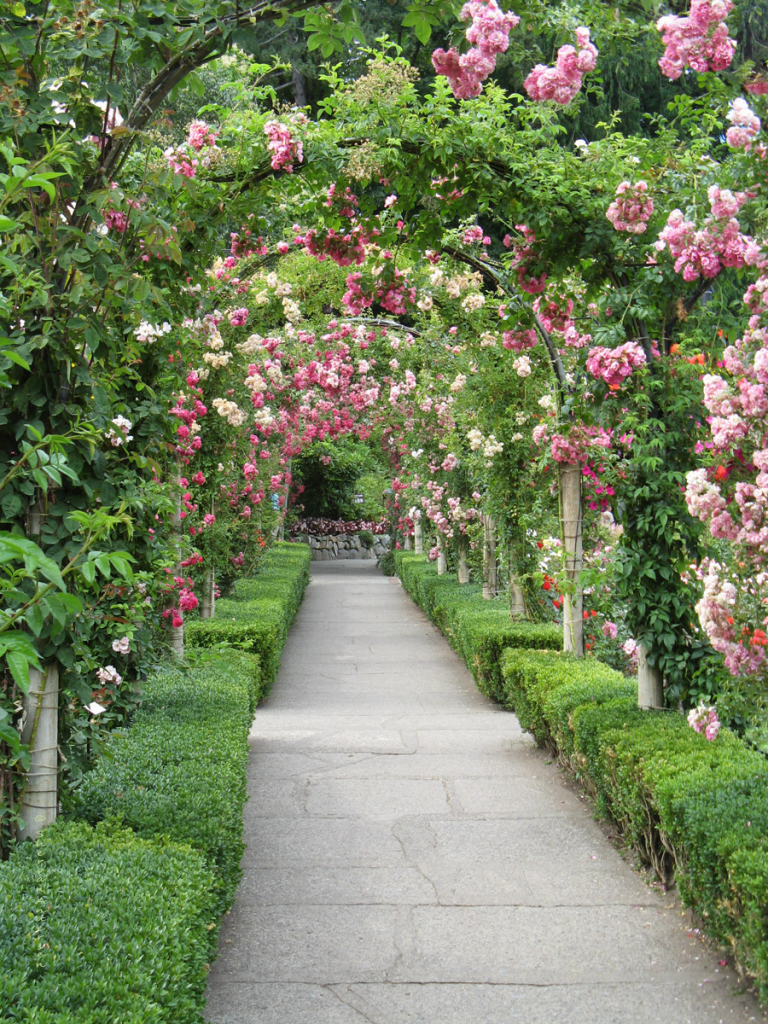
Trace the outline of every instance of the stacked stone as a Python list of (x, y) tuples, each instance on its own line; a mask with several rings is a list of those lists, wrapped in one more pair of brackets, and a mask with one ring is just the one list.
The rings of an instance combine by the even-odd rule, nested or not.
[(296, 539), (307, 541), (311, 549), (313, 561), (322, 561), (340, 559), (376, 559), (388, 551), (390, 546), (390, 537), (386, 535), (375, 536), (373, 547), (369, 549), (363, 543), (359, 535), (354, 534), (350, 535), (339, 534), (325, 536), (305, 535)]

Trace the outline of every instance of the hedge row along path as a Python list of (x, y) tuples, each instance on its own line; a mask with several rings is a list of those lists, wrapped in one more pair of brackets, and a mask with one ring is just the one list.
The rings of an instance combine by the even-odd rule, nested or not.
[(699, 938), (670, 895), (657, 894), (621, 859), (580, 798), (522, 732), (515, 717), (481, 696), (460, 660), (393, 579), (384, 578), (369, 562), (313, 563), (311, 584), (285, 649), (280, 674), (252, 729), (244, 875), (234, 908), (223, 926), (219, 958), (211, 973), (207, 1019), (215, 1024), (504, 1024), (674, 1024), (764, 1021), (757, 1004), (736, 988), (736, 977)]

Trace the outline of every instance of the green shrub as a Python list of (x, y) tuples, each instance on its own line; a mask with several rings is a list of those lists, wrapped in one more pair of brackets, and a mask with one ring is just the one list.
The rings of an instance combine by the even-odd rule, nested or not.
[(218, 600), (214, 619), (190, 622), (185, 629), (185, 640), (189, 648), (207, 648), (225, 644), (258, 654), (261, 667), (262, 696), (269, 692), (276, 676), (282, 651), (290, 625), (301, 603), (309, 577), (311, 554), (309, 547), (302, 544), (277, 543), (262, 557), (256, 577), (236, 582), (232, 597)]
[(422, 556), (407, 552), (397, 552), (395, 556), (396, 567), (404, 588), (416, 603), (441, 630), (471, 671), (481, 692), (509, 707), (500, 665), (501, 657), (505, 648), (550, 649), (557, 650), (562, 647), (562, 629), (555, 624), (515, 622), (511, 619), (506, 599), (483, 600), (480, 586), (471, 584), (459, 585), (453, 574), (437, 575), (436, 567)]
[[(768, 851), (768, 779), (763, 758), (755, 763), (743, 762), (731, 768), (742, 769), (742, 776), (734, 775), (729, 779), (706, 780), (694, 789), (683, 790), (672, 806), (670, 830), (677, 841), (687, 840), (681, 855), (677, 877), (681, 893), (686, 902), (694, 907), (719, 940), (738, 945), (741, 912), (743, 905), (752, 906), (755, 892), (768, 889), (768, 874), (760, 880), (755, 877), (755, 868), (766, 859), (734, 860), (738, 853)], [(764, 902), (762, 944), (768, 939), (765, 917), (768, 904)], [(754, 938), (755, 922), (753, 913), (747, 928)], [(763, 967), (762, 984), (768, 983)]]
[(168, 668), (149, 679), (129, 730), (111, 735), (104, 754), (78, 790), (73, 813), (80, 821), (60, 823), (45, 831), (37, 843), (21, 846), (0, 869), (0, 1019), (55, 1024), (201, 1024), (207, 965), (214, 953), (218, 919), (230, 907), (240, 877), (249, 729), (255, 708), (276, 671), (288, 627), (300, 603), (308, 577), (309, 549), (279, 544), (264, 556), (257, 579), (238, 582), (234, 599), (222, 603), (231, 620), (196, 624), (218, 637), (265, 654), (269, 675), (262, 671), (258, 655), (235, 650), (202, 651), (193, 669)]
[(201, 1023), (207, 967), (216, 937), (211, 874), (199, 852), (160, 837), (147, 840), (117, 826), (62, 822), (46, 830), (35, 843), (22, 844), (0, 870), (0, 1019), (48, 1024), (190, 1024)]
[(764, 1004), (768, 1003), (768, 850), (764, 843), (759, 848), (736, 850), (728, 862), (728, 876), (734, 914), (738, 927), (733, 930), (732, 944), (735, 956), (747, 974), (755, 979), (760, 997)]
[(244, 850), (242, 812), (246, 797), (247, 736), (259, 692), (258, 661), (253, 655), (220, 652), (188, 674), (175, 669), (158, 674), (147, 683), (144, 700), (129, 730), (109, 741), (108, 754), (85, 779), (77, 797), (75, 814), (91, 823), (117, 817), (141, 836), (168, 835), (174, 840), (189, 843), (202, 853), (217, 878), (217, 908), (222, 914), (231, 903), (240, 875), (239, 863)]
[(635, 686), (618, 672), (593, 659), (577, 659), (572, 655), (559, 652), (537, 652), (510, 649), (504, 652), (501, 663), (501, 671), (505, 696), (504, 703), (514, 709), (522, 726), (533, 733), (538, 743), (567, 758), (573, 753), (572, 713), (583, 704), (599, 704), (634, 692)]

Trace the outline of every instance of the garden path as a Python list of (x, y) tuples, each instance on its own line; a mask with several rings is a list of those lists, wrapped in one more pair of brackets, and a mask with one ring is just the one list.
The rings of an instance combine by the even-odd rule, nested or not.
[(697, 936), (672, 897), (656, 894), (623, 860), (591, 816), (589, 805), (521, 731), (516, 719), (481, 696), (459, 658), (393, 579), (382, 577), (370, 562), (313, 563), (312, 581), (284, 652), (280, 673), (271, 696), (257, 712), (252, 731), (244, 874), (235, 906), (223, 925), (219, 957), (211, 972), (207, 1017), (212, 1024), (576, 1024), (708, 1024), (764, 1020), (751, 998), (735, 990), (735, 976)]

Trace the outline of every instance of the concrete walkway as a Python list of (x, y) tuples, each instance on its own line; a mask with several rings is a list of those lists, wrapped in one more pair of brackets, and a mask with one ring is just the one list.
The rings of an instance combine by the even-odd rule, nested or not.
[(399, 581), (385, 578), (368, 562), (313, 563), (311, 587), (290, 636), (273, 694), (257, 713), (251, 736), (250, 798), (245, 810), (247, 849), (237, 903), (223, 926), (219, 958), (211, 971), (208, 1020), (216, 1024), (692, 1024), (765, 1020), (752, 1000), (735, 990), (735, 976), (699, 938), (671, 897), (657, 895), (626, 864), (591, 817), (589, 806), (522, 733), (515, 718), (480, 696), (463, 664), (401, 589)]

